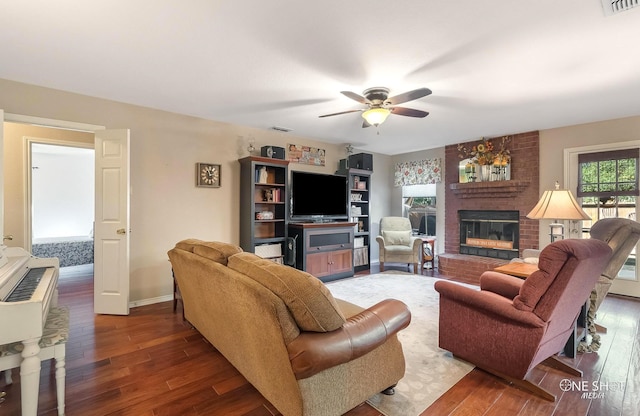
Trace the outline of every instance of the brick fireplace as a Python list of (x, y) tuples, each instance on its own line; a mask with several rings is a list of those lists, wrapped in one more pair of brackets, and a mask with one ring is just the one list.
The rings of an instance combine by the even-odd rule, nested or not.
[[(539, 131), (515, 134), (508, 146), (511, 152), (511, 179), (507, 181), (460, 183), (458, 177), (459, 153), (456, 145), (446, 146), (445, 151), (445, 168), (444, 177), (446, 190), (445, 197), (445, 252), (438, 256), (438, 264), (439, 272), (447, 276), (479, 279), (482, 273), (508, 262), (507, 260), (464, 254), (460, 254), (460, 237), (459, 210), (505, 210), (518, 211), (520, 216), (518, 249), (520, 254), (526, 248), (538, 248), (538, 221), (526, 218), (526, 214), (534, 207), (539, 198)], [(480, 141), (465, 143), (469, 148)]]

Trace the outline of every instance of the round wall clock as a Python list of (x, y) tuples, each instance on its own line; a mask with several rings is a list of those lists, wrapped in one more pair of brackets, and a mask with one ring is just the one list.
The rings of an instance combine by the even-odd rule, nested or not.
[(220, 164), (202, 163), (196, 163), (196, 185), (200, 187), (220, 187)]

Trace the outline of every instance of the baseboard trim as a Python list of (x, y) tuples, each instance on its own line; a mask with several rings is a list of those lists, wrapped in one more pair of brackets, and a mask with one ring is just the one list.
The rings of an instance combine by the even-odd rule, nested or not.
[(130, 302), (128, 307), (132, 308), (149, 305), (157, 303), (165, 302), (174, 300), (173, 299), (173, 295), (172, 294), (170, 295), (166, 295), (158, 297), (139, 300)]

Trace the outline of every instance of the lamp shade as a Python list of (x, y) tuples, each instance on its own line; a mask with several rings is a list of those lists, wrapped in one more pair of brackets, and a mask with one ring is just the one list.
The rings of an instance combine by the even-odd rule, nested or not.
[(531, 219), (544, 219), (567, 220), (587, 220), (591, 219), (581, 208), (569, 190), (560, 190), (556, 181), (556, 189), (545, 191), (537, 204), (526, 216)]
[(363, 112), (362, 116), (370, 125), (377, 126), (384, 122), (390, 113), (390, 109), (375, 107), (370, 109)]

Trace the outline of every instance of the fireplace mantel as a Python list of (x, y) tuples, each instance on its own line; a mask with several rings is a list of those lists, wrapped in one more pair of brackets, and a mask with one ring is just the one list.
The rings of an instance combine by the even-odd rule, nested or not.
[(525, 190), (529, 186), (530, 182), (528, 181), (516, 180), (507, 180), (503, 181), (474, 182), (468, 183), (450, 183), (449, 187), (456, 196), (460, 198), (509, 198), (514, 197)]

